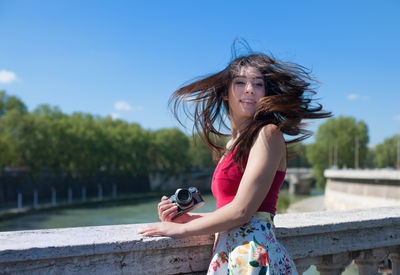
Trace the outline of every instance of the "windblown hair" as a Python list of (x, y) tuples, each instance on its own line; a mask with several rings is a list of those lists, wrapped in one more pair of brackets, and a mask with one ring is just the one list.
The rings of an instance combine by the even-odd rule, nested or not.
[(254, 67), (262, 74), (265, 84), (266, 94), (259, 102), (253, 118), (240, 133), (239, 137), (229, 149), (233, 151), (236, 147), (235, 162), (242, 168), (242, 161), (248, 154), (259, 130), (267, 124), (274, 124), (285, 134), (298, 137), (286, 142), (288, 144), (302, 141), (312, 135), (310, 131), (303, 128), (307, 125), (302, 119), (314, 119), (331, 117), (331, 113), (322, 110), (322, 105), (311, 106), (312, 101), (311, 96), (316, 93), (312, 86), (318, 82), (311, 77), (307, 69), (297, 64), (279, 61), (263, 53), (254, 53), (236, 58), (222, 71), (191, 83), (175, 91), (168, 102), (173, 106), (173, 112), (178, 121), (183, 125), (179, 117), (179, 108), (183, 105), (184, 114), (193, 121), (193, 131), (197, 132), (217, 158), (225, 153), (226, 149), (218, 142), (218, 138), (230, 136), (223, 133), (222, 129), (229, 130), (225, 122), (226, 115), (230, 115), (228, 101), (223, 99), (228, 95), (228, 91), (233, 79), (238, 75), (242, 67)]

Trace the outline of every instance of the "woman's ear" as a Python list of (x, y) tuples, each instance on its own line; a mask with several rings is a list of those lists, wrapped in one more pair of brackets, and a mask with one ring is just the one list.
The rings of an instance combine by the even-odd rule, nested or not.
[(222, 94), (222, 96), (223, 100), (228, 101), (229, 99), (228, 95), (229, 93), (226, 89)]

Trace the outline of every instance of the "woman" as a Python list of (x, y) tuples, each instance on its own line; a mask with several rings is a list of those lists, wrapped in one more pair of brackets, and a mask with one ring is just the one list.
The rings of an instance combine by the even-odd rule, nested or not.
[[(310, 107), (311, 101), (307, 94), (315, 94), (310, 85), (314, 81), (302, 66), (276, 60), (264, 54), (258, 53), (239, 57), (234, 60), (222, 71), (181, 88), (174, 93), (170, 102), (174, 103), (174, 110), (176, 117), (180, 106), (184, 104), (186, 114), (192, 114), (194, 127), (211, 150), (218, 155), (222, 156), (215, 170), (212, 182), (212, 191), (217, 201), (217, 210), (211, 213), (195, 214), (186, 214), (172, 220), (178, 208), (164, 196), (158, 206), (159, 216), (162, 222), (149, 225), (138, 232), (145, 236), (169, 236), (177, 238), (198, 235), (217, 233), (213, 256), (208, 272), (210, 274), (297, 274), (294, 264), (284, 247), (276, 240), (273, 222), (279, 190), (283, 182), (287, 165), (286, 144), (300, 141), (310, 136), (310, 132), (301, 128), (303, 119), (328, 118), (330, 113), (321, 111), (323, 106)], [(219, 126), (226, 126), (230, 131), (230, 139), (224, 148), (219, 145), (216, 137), (225, 136)], [(298, 137), (288, 142), (284, 140), (283, 134)], [(225, 125), (226, 113), (230, 121), (230, 128)]]

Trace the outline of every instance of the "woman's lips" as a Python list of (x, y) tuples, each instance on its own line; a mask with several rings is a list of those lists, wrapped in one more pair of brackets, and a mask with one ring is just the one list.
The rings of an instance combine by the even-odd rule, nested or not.
[(239, 100), (240, 103), (245, 106), (254, 106), (257, 102), (254, 100), (244, 99)]

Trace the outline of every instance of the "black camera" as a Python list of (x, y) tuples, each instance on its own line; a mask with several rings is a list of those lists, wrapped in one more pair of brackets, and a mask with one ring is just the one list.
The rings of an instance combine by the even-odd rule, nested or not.
[(174, 195), (173, 195), (168, 199), (170, 200), (176, 204), (178, 208), (177, 210), (177, 214), (173, 218), (179, 217), (181, 215), (185, 213), (195, 209), (203, 205), (204, 201), (201, 196), (200, 192), (197, 188), (193, 187), (191, 187), (187, 189), (177, 189)]

